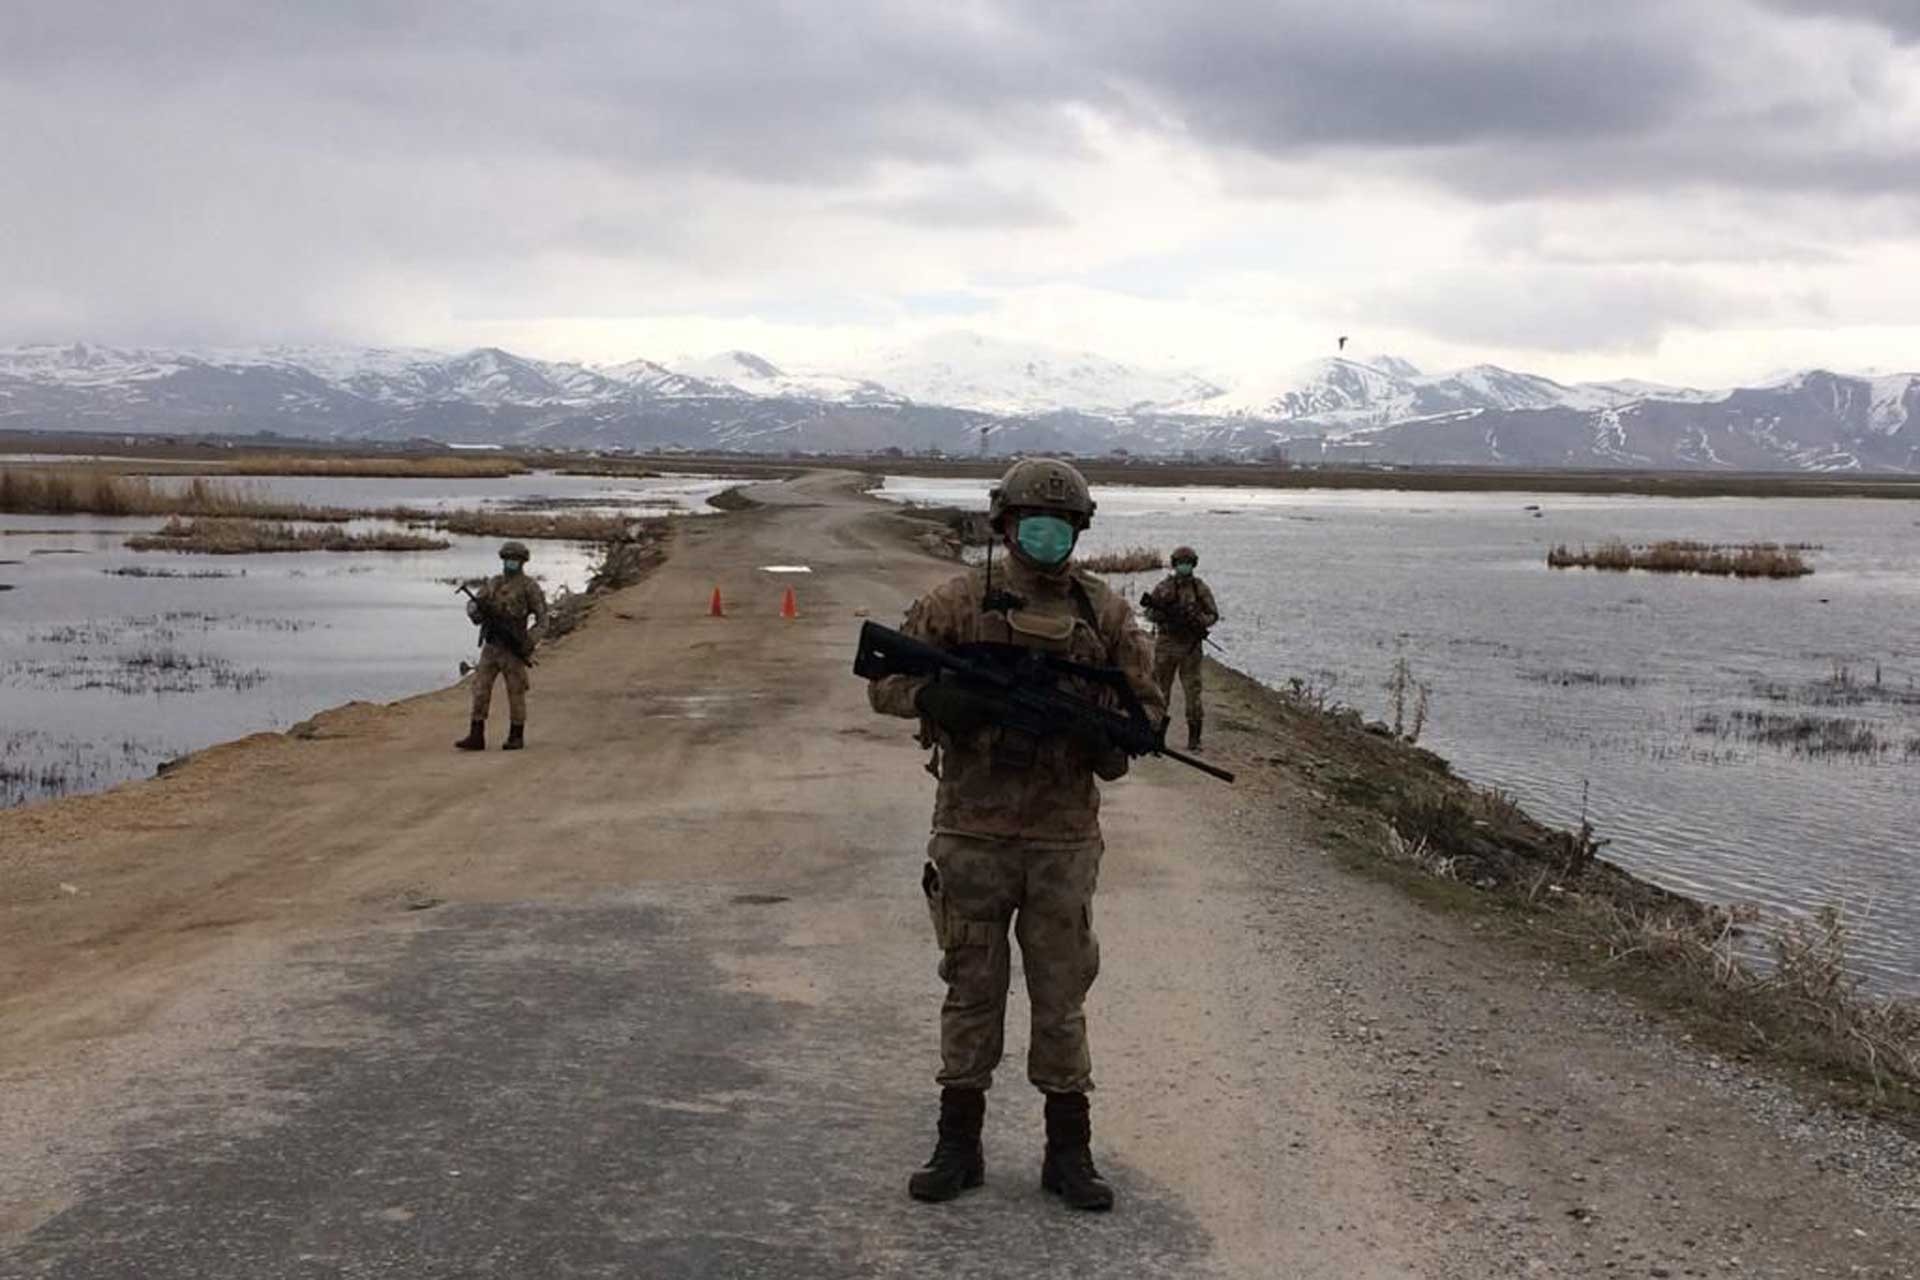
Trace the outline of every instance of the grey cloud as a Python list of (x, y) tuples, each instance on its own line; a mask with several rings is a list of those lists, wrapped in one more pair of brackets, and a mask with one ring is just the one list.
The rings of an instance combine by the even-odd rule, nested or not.
[[(1092, 41), (1120, 101), (1136, 104), (1211, 142), (1279, 161), (1411, 176), (1482, 199), (1508, 200), (1561, 192), (1657, 191), (1679, 185), (1759, 191), (1913, 195), (1920, 138), (1883, 136), (1912, 76), (1889, 52), (1850, 51), (1841, 75), (1793, 64), (1794, 46), (1816, 38), (1741, 0), (1539, 0), (1512, 4), (1326, 4), (1274, 7), (1245, 0), (1219, 0), (1204, 6), (1133, 5)], [(1082, 5), (1077, 18), (1092, 25), (1094, 8)], [(1822, 0), (1781, 0), (1811, 8)]]
[(1416, 329), (1452, 341), (1555, 352), (1606, 351), (1639, 352), (1655, 349), (1663, 335), (1676, 327), (1703, 326), (1756, 318), (1762, 310), (1752, 299), (1704, 286), (1678, 273), (1648, 270), (1515, 267), (1508, 269), (1458, 269), (1375, 292), (1354, 305), (1353, 319)]
[(1551, 0), (1505, 5), (1305, 4), (1281, 7), (1241, 0), (1215, 0), (1207, 5), (1138, 4), (1111, 15), (1104, 31), (1097, 15), (1109, 7), (1081, 4), (1075, 18), (1116, 73), (1197, 131), (1262, 150), (1282, 151), (1317, 145), (1424, 147), (1503, 138), (1556, 138), (1566, 141), (1636, 132), (1679, 109), (1702, 76), (1694, 49), (1671, 38), (1675, 25), (1642, 0), (1619, 0), (1607, 5)]
[(1036, 191), (960, 181), (914, 195), (845, 201), (836, 206), (843, 211), (899, 224), (938, 230), (980, 231), (1067, 226), (1072, 222), (1065, 212)]
[[(0, 72), (51, 101), (93, 101), (134, 116), (156, 108), (198, 111), (209, 143), (509, 162), (519, 154), (563, 154), (635, 178), (701, 171), (807, 186), (855, 184), (882, 162), (951, 168), (988, 149), (1069, 154), (1082, 144), (1065, 107), (1078, 103), (1141, 126), (1284, 159), (1429, 153), (1517, 146), (1561, 149), (1575, 171), (1585, 147), (1635, 148), (1673, 138), (1731, 142), (1742, 129), (1812, 129), (1849, 106), (1844, 87), (1766, 85), (1737, 119), (1713, 99), (1727, 37), (1770, 20), (1736, 0), (1489, 0), (1483, 3), (1329, 0), (1162, 0), (902, 5), (880, 0), (837, 0), (831, 9), (798, 0), (711, 0), (640, 5), (584, 0), (537, 6), (493, 0), (265, 7), (224, 0), (181, 6), (131, 6), (112, 0), (73, 0), (63, 5), (22, 5), (0, 20)], [(1613, 164), (1597, 181), (1643, 181), (1629, 166)], [(1557, 188), (1556, 174), (1531, 164), (1522, 179)], [(1758, 169), (1716, 176), (1743, 186)], [(1654, 148), (1656, 166), (1686, 146)], [(1822, 0), (1770, 0), (1809, 8)]]
[(1904, 40), (1920, 40), (1920, 6), (1909, 0), (1760, 0), (1764, 4), (1787, 13), (1812, 17), (1833, 17), (1880, 25)]
[(1087, 112), (1240, 162), (1254, 156), (1307, 174), (1388, 173), (1491, 201), (1704, 186), (1748, 192), (1910, 196), (1917, 143), (1875, 134), (1901, 70), (1864, 54), (1841, 84), (1754, 73), (1742, 60), (1777, 27), (1812, 41), (1793, 14), (1845, 12), (1896, 22), (1907, 0), (1456, 0), (1068, 0), (903, 4), (888, 0), (554, 0), (340, 0), (327, 4), (65, 2), (0, 6), (0, 118), (32, 124), (0, 132), (10, 200), (0, 210), (0, 341), (67, 316), (191, 329), (334, 324), (392, 289), (476, 293), (497, 282), (501, 309), (552, 299), (567, 287), (542, 267), (551, 255), (605, 259), (720, 288), (772, 256), (741, 225), (826, 209), (935, 233), (1054, 225), (1069, 217), (1040, 190), (968, 189), (962, 176), (986, 155), (1038, 162), (1094, 154), (1082, 122)]

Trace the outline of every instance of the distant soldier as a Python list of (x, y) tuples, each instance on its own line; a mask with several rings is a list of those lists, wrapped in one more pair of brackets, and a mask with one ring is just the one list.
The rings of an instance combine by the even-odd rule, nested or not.
[(471, 723), (468, 735), (454, 744), (460, 750), (479, 751), (485, 748), (485, 729), (496, 675), (504, 679), (510, 711), (510, 728), (502, 750), (517, 750), (523, 748), (530, 660), (547, 627), (547, 602), (541, 587), (522, 571), (530, 553), (523, 543), (510, 540), (499, 549), (503, 572), (488, 580), (477, 594), (471, 594), (467, 607), (468, 618), (481, 626), (482, 650), (472, 677)]
[[(1127, 772), (1129, 758), (1099, 732), (1037, 736), (998, 724), (1004, 707), (991, 696), (945, 680), (901, 675), (874, 680), (869, 697), (875, 711), (920, 720), (920, 742), (934, 751), (930, 769), (939, 780), (923, 888), (943, 957), (939, 971), (948, 988), (941, 1015), (941, 1101), (937, 1144), (928, 1163), (908, 1180), (913, 1198), (942, 1202), (984, 1182), (984, 1095), (1001, 1058), (1010, 971), (1009, 927), (1018, 939), (1033, 1018), (1027, 1076), (1045, 1095), (1046, 1142), (1041, 1184), (1076, 1209), (1108, 1210), (1114, 1195), (1091, 1160), (1089, 1092), (1092, 1082), (1083, 1002), (1100, 966), (1090, 907), (1102, 854), (1097, 779), (1112, 780)], [(983, 643), (1040, 650), (1092, 666), (1118, 669), (1156, 723), (1165, 710), (1152, 682), (1149, 646), (1126, 603), (1092, 575), (1072, 570), (1069, 556), (1096, 509), (1085, 480), (1074, 468), (1053, 459), (1016, 462), (992, 492), (989, 521), (1008, 553), (999, 564), (961, 574), (914, 603), (903, 633), (944, 648)], [(1091, 686), (1078, 695), (1107, 700), (1113, 692)]]
[(1204, 715), (1202, 688), (1205, 643), (1209, 632), (1221, 618), (1212, 591), (1195, 573), (1199, 556), (1192, 547), (1177, 547), (1171, 555), (1172, 573), (1141, 598), (1141, 605), (1156, 628), (1152, 677), (1170, 714), (1172, 685), (1176, 671), (1182, 684), (1188, 730), (1188, 751), (1200, 750)]

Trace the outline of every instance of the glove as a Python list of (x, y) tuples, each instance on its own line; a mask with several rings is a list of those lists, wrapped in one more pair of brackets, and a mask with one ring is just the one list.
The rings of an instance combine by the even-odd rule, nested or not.
[(954, 735), (964, 735), (992, 724), (1000, 717), (1001, 708), (995, 699), (953, 683), (934, 681), (923, 686), (915, 697), (915, 706), (922, 716)]
[(1066, 739), (1089, 757), (1099, 758), (1113, 751), (1113, 744), (1106, 732), (1097, 725), (1075, 722), (1068, 729), (1065, 734)]
[(477, 601), (469, 600), (466, 606), (466, 612), (471, 622), (478, 623), (482, 620), (482, 616), (480, 606)]

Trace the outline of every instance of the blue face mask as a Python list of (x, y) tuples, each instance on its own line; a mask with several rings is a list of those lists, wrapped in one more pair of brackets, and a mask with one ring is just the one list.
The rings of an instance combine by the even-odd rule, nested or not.
[(1054, 516), (1035, 515), (1023, 517), (1018, 523), (1016, 536), (1019, 547), (1026, 556), (1037, 564), (1050, 568), (1063, 563), (1071, 553), (1076, 539), (1076, 532), (1070, 521)]
[(1176, 562), (1173, 566), (1175, 574), (1182, 577), (1190, 577), (1193, 573), (1196, 567), (1193, 563), (1181, 561), (1183, 562)]

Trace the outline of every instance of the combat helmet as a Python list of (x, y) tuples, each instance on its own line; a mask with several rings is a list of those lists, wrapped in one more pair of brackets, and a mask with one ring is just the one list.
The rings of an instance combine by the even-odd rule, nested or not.
[(523, 563), (530, 559), (528, 548), (524, 543), (516, 540), (504, 543), (499, 550), (499, 558), (503, 560), (516, 560)]
[(1178, 564), (1182, 562), (1192, 563), (1197, 566), (1199, 558), (1198, 553), (1191, 546), (1184, 545), (1174, 548), (1169, 557), (1169, 564)]
[(989, 524), (997, 530), (1007, 512), (1015, 509), (1048, 511), (1063, 514), (1079, 529), (1085, 529), (1090, 522), (1096, 507), (1086, 480), (1075, 468), (1063, 461), (1051, 458), (1027, 458), (1014, 463), (990, 492)]

